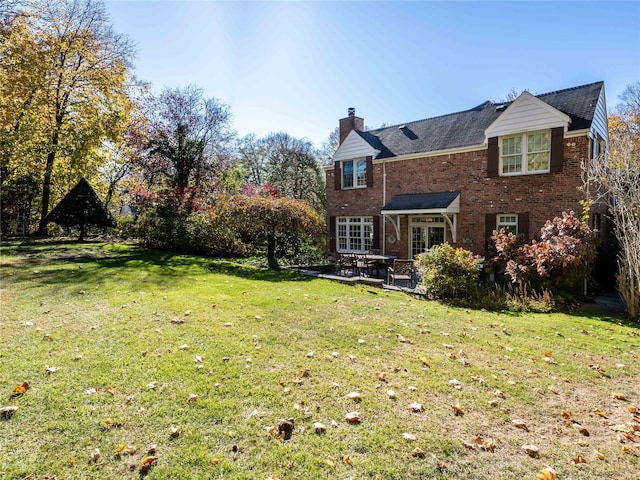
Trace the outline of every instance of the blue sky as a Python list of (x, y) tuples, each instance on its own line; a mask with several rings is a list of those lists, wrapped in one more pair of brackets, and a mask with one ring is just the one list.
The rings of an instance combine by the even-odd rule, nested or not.
[(232, 108), (235, 128), (240, 135), (254, 133), (260, 137), (280, 130), (300, 138), (307, 137), (319, 147), (351, 106), (371, 129), (386, 124), (398, 124), (471, 108), (487, 100), (501, 100), (511, 88), (536, 94), (604, 80), (609, 108), (615, 105), (624, 86), (640, 80), (640, 1), (622, 2), (304, 2), (121, 1), (107, 0), (106, 4), (116, 31), (127, 35), (137, 44), (136, 75), (152, 83), (154, 90), (194, 83)]

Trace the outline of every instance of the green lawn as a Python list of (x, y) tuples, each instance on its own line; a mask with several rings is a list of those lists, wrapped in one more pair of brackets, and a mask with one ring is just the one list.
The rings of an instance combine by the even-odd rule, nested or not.
[[(513, 314), (453, 308), (372, 287), (343, 285), (286, 271), (274, 272), (222, 260), (148, 251), (132, 245), (34, 241), (5, 243), (1, 248), (0, 407), (17, 406), (17, 412), (0, 417), (0, 479), (145, 478), (151, 479), (268, 478), (407, 479), (412, 478), (533, 479), (549, 464), (561, 479), (640, 479), (640, 414), (633, 413), (640, 404), (640, 338), (638, 326), (612, 318), (581, 314)], [(288, 441), (278, 437), (280, 420), (293, 419), (293, 433)], [(139, 467), (146, 456), (158, 457), (146, 472)], [(537, 445), (539, 456), (528, 456), (522, 445)], [(12, 393), (25, 380), (31, 387), (21, 396)], [(360, 421), (352, 424), (344, 419), (348, 412), (358, 412)], [(326, 425), (325, 433), (316, 433), (315, 422)], [(412, 403), (423, 404), (423, 411), (412, 411)], [(89, 461), (96, 448), (101, 455)]]

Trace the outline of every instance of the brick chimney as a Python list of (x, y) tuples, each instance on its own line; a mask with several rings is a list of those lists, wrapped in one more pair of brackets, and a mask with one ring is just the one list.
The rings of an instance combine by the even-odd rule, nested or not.
[(342, 144), (348, 135), (352, 130), (364, 131), (364, 119), (359, 117), (355, 117), (355, 108), (351, 107), (348, 110), (348, 116), (339, 120), (339, 144)]

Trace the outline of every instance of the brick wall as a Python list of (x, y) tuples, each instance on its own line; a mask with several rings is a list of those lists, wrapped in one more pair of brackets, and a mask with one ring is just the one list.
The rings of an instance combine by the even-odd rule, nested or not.
[[(582, 184), (581, 177), (581, 161), (588, 156), (589, 140), (586, 136), (564, 139), (564, 161), (562, 173), (555, 173), (491, 178), (487, 178), (487, 149), (477, 151), (398, 161), (387, 161), (386, 166), (386, 200), (383, 196), (383, 163), (374, 163), (374, 183), (372, 188), (345, 190), (334, 190), (333, 170), (327, 170), (327, 216), (366, 216), (380, 215), (380, 208), (395, 195), (460, 190), (460, 212), (458, 216), (457, 241), (456, 245), (484, 254), (486, 242), (485, 214), (512, 213), (529, 213), (529, 232), (532, 237), (549, 220), (565, 211), (581, 212), (580, 199), (584, 198), (579, 188)], [(385, 243), (386, 250), (400, 250), (400, 255), (406, 258), (408, 250), (408, 219), (405, 215), (401, 219), (401, 239), (394, 244)], [(386, 221), (386, 233), (395, 232), (389, 221)], [(448, 235), (447, 241), (452, 242)]]

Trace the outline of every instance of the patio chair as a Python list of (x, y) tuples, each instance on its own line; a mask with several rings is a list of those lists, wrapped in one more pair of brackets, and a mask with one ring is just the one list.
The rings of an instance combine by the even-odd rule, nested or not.
[(339, 254), (338, 264), (339, 274), (343, 275), (343, 272), (350, 272), (350, 276), (358, 276), (358, 260), (355, 254)]
[(387, 284), (396, 286), (398, 281), (406, 281), (408, 285), (408, 288), (413, 288), (413, 284), (414, 264), (413, 260), (401, 260), (395, 259), (393, 262), (393, 266), (388, 268), (387, 275)]

